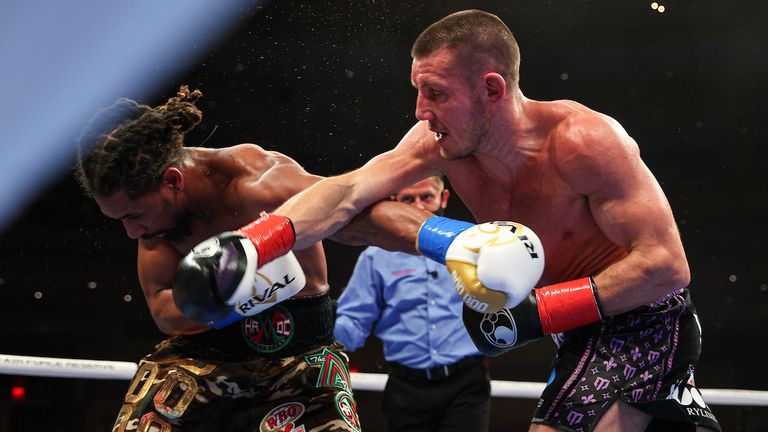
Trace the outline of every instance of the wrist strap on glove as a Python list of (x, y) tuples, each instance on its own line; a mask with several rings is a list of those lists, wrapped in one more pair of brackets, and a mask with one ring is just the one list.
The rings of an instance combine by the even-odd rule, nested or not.
[(416, 241), (416, 247), (418, 251), (428, 258), (441, 264), (445, 264), (446, 251), (455, 237), (465, 230), (475, 225), (468, 222), (437, 216), (426, 219), (420, 228)]
[(209, 322), (206, 324), (209, 326), (216, 329), (221, 329), (230, 325), (243, 319), (243, 315), (239, 314), (234, 311), (230, 311), (228, 315), (224, 318), (220, 320)]
[(295, 242), (295, 233), (292, 221), (284, 216), (262, 212), (259, 218), (237, 230), (250, 240), (256, 248), (258, 255), (258, 268), (278, 257), (283, 255), (291, 250)]
[(597, 298), (596, 288), (591, 277), (579, 279), (535, 289), (538, 310), (544, 334), (552, 334), (572, 330), (602, 320), (603, 316), (599, 302)]

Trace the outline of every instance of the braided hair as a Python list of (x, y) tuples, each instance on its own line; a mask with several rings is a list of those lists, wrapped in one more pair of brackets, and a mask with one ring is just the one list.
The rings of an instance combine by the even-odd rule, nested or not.
[(182, 85), (176, 96), (171, 98), (164, 104), (154, 108), (123, 98), (96, 114), (82, 132), (78, 140), (78, 156), (76, 164), (76, 176), (87, 194), (108, 196), (120, 190), (124, 191), (129, 199), (135, 199), (157, 188), (166, 169), (181, 162), (184, 156), (184, 136), (202, 121), (202, 111), (195, 106), (195, 101), (203, 95), (199, 90), (190, 91), (187, 85)]

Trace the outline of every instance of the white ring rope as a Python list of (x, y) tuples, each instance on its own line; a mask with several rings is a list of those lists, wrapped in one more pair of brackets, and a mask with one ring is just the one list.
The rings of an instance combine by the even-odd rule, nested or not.
[(21, 356), (0, 354), (0, 374), (13, 375), (36, 376), (68, 378), (105, 379), (131, 380), (137, 369), (137, 364), (130, 362), (106, 361), (40, 357)]
[[(0, 374), (13, 375), (69, 378), (131, 380), (137, 369), (137, 364), (128, 362), (21, 356), (0, 354)], [(768, 391), (729, 389), (701, 389), (702, 395), (709, 405), (768, 406)], [(534, 399), (538, 398), (545, 387), (545, 383), (535, 382), (523, 382), (491, 380), (491, 393), (493, 397)], [(363, 391), (383, 391), (388, 378), (386, 374), (366, 373), (358, 373), (352, 372), (351, 377), (353, 389)]]

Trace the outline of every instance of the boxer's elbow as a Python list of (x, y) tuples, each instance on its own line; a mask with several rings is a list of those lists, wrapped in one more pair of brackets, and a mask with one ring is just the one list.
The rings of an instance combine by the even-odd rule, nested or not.
[(170, 319), (163, 314), (160, 314), (152, 312), (152, 317), (158, 329), (163, 333), (169, 336), (174, 336), (179, 335), (183, 333), (179, 327)]
[(685, 288), (689, 286), (691, 280), (691, 276), (689, 267), (686, 259), (683, 256), (682, 259), (678, 264), (676, 270), (675, 288), (674, 291)]
[(176, 315), (168, 314), (163, 314), (155, 315), (153, 312), (153, 318), (159, 330), (166, 335), (173, 336), (201, 333), (210, 329), (209, 327), (201, 323), (189, 319), (180, 314)]
[(648, 273), (650, 278), (653, 282), (653, 286), (655, 287), (659, 298), (684, 288), (688, 286), (691, 278), (690, 271), (686, 257), (682, 249), (678, 250), (672, 250), (664, 248), (658, 248), (654, 253)]
[(334, 234), (350, 222), (353, 218), (367, 207), (363, 202), (365, 197), (356, 192), (352, 176), (347, 174), (340, 176), (323, 180), (316, 185), (322, 185), (318, 193), (313, 193), (312, 187), (301, 194), (311, 196), (311, 206), (297, 204), (294, 200), (289, 201), (277, 213), (285, 215), (291, 219), (296, 230), (296, 244), (295, 249), (302, 249)]
[(686, 287), (690, 284), (691, 275), (688, 263), (684, 252), (681, 246), (669, 252), (668, 269), (670, 283), (669, 292), (677, 291)]
[(370, 245), (393, 251), (398, 251), (416, 255), (418, 252), (415, 244), (419, 229), (426, 218), (432, 216), (432, 214), (409, 205), (390, 201), (381, 201), (364, 210), (353, 219), (351, 223), (335, 234), (332, 239), (338, 242), (350, 245)]
[(163, 333), (170, 336), (174, 336), (199, 333), (207, 330), (210, 328), (203, 324), (185, 317), (174, 305), (172, 299), (164, 299), (149, 305), (152, 318), (159, 330)]

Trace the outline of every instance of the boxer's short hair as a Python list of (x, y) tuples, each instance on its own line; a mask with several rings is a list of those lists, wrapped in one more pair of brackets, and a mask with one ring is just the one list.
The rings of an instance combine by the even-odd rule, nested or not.
[(508, 88), (516, 87), (519, 80), (520, 53), (518, 44), (509, 28), (495, 15), (477, 10), (466, 10), (451, 14), (427, 27), (416, 40), (412, 48), (411, 54), (413, 58), (423, 58), (429, 56), (437, 50), (446, 47), (458, 53), (457, 57), (463, 66), (467, 67), (472, 75), (486, 71), (492, 71), (500, 74), (506, 79)]

